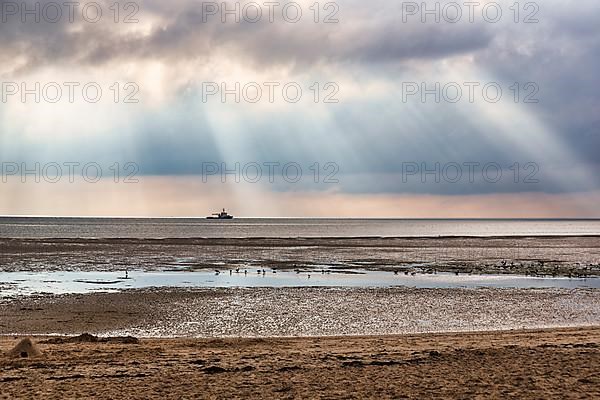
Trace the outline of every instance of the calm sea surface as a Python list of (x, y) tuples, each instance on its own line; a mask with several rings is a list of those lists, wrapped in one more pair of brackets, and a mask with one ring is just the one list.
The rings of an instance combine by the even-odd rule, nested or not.
[(0, 222), (0, 237), (29, 238), (197, 238), (201, 237), (214, 238), (239, 237), (366, 237), (370, 236), (393, 237), (439, 236), (511, 236), (534, 235), (600, 235), (600, 220), (420, 220), (386, 219), (257, 219), (212, 220), (188, 218), (57, 218), (1, 217)]

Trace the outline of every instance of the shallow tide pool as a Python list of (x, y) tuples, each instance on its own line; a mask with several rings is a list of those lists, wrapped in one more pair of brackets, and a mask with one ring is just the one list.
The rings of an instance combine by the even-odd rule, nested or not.
[(316, 271), (304, 272), (266, 270), (259, 272), (256, 269), (238, 272), (225, 270), (219, 272), (211, 271), (164, 271), (160, 272), (130, 271), (126, 279), (124, 272), (83, 272), (73, 271), (36, 273), (28, 272), (0, 272), (0, 296), (28, 295), (36, 293), (51, 293), (55, 294), (74, 293), (86, 293), (96, 291), (112, 291), (153, 287), (184, 287), (189, 288), (200, 287), (204, 288), (217, 287), (344, 287), (384, 287), (403, 286), (421, 288), (470, 288), (483, 287), (508, 288), (600, 288), (600, 278), (565, 278), (535, 277), (508, 275), (458, 275), (446, 273), (406, 275), (383, 271), (369, 271), (361, 270), (326, 272)]

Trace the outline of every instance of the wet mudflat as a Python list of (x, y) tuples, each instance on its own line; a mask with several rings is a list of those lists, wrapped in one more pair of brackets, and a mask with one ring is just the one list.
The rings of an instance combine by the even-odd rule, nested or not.
[(557, 277), (587, 277), (600, 276), (600, 236), (539, 237), (486, 237), (405, 238), (265, 238), (187, 239), (44, 239), (0, 238), (0, 271), (9, 272), (88, 271), (118, 272), (128, 270), (160, 271), (171, 270), (185, 270), (190, 271), (222, 269), (272, 269), (283, 270), (362, 269), (403, 273), (430, 273), (439, 272), (481, 274), (508, 274)]
[(488, 288), (466, 289), (370, 288), (308, 288), (232, 288), (188, 289), (184, 288), (134, 289), (113, 293), (102, 293), (19, 296), (0, 300), (0, 334), (76, 334), (87, 332), (102, 335), (152, 337), (252, 337), (404, 334), (409, 333), (537, 328), (600, 325), (600, 289), (510, 289)]

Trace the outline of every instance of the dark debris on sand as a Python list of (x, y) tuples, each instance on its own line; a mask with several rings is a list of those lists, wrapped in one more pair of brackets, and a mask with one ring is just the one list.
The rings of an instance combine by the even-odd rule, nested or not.
[(66, 337), (56, 337), (45, 340), (40, 342), (46, 344), (53, 344), (76, 343), (107, 343), (130, 344), (139, 344), (140, 342), (138, 338), (131, 336), (105, 337), (99, 337), (88, 333), (84, 333), (78, 336)]

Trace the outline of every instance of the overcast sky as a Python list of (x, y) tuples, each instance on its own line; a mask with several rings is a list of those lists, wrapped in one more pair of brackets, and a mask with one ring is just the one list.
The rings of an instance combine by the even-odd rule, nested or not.
[[(270, 10), (263, 2), (240, 2), (240, 22), (210, 4), (189, 0), (121, 2), (118, 17), (111, 1), (60, 9), (41, 1), (39, 23), (33, 14), (23, 14), (23, 2), (0, 1), (2, 15), (0, 21), (0, 158), (4, 171), (0, 214), (89, 215), (202, 215), (224, 205), (246, 216), (553, 217), (600, 217), (600, 93), (600, 4), (596, 0), (520, 2), (517, 13), (512, 1), (484, 2), (472, 9), (440, 3), (440, 22), (407, 2), (361, 1), (319, 2), (318, 23), (313, 1), (284, 2)], [(77, 178), (74, 183), (22, 180), (14, 166), (34, 168), (35, 163), (98, 163), (104, 178), (96, 184)], [(231, 175), (224, 184), (214, 166), (233, 168), (240, 162), (240, 183)], [(97, 103), (83, 98), (82, 87), (90, 82), (103, 91)], [(281, 167), (287, 164), (302, 168), (302, 178), (282, 177)], [(113, 183), (115, 163), (119, 163), (119, 180), (130, 171), (138, 181)], [(240, 103), (231, 92), (222, 102), (222, 85), (233, 91), (239, 82)], [(23, 87), (35, 92), (36, 82), (40, 82), (39, 103), (33, 94), (23, 94)], [(252, 183), (256, 163), (262, 167), (263, 177)], [(422, 89), (435, 89), (439, 82), (439, 103), (434, 92), (423, 94)], [(62, 88), (62, 97), (53, 103), (56, 86)], [(74, 83), (71, 103), (66, 82)], [(272, 182), (266, 165), (275, 165)], [(256, 101), (256, 86), (262, 89), (262, 97)], [(99, 6), (103, 16), (93, 23)], [(28, 10), (35, 10), (35, 2), (28, 1)], [(293, 100), (299, 86), (303, 94)]]

